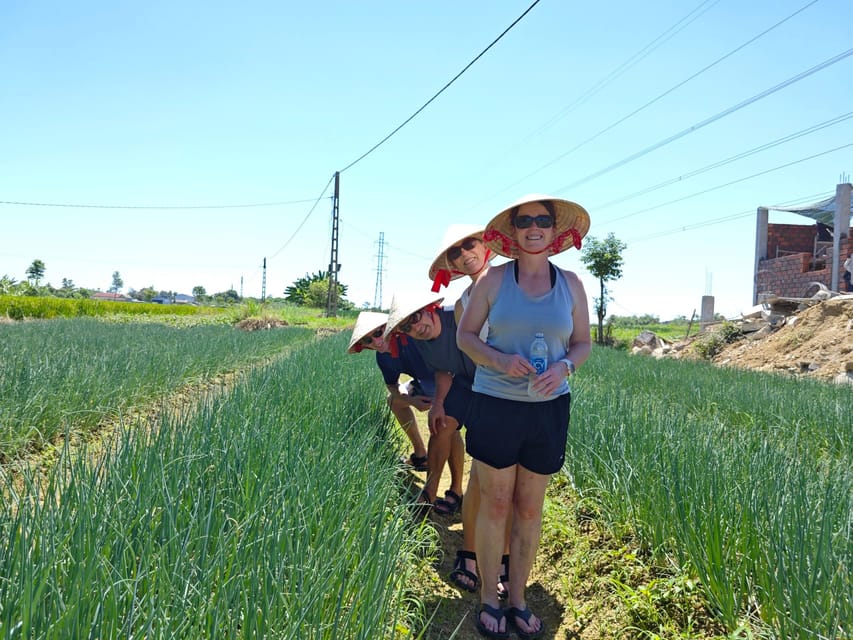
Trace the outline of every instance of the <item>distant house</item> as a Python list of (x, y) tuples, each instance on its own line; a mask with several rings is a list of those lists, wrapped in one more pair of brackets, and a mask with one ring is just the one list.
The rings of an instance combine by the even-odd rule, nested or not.
[(186, 304), (195, 305), (197, 300), (193, 296), (185, 294), (176, 294), (173, 296), (157, 296), (152, 298), (151, 302), (159, 304)]
[(194, 296), (189, 295), (185, 294), (176, 294), (174, 300), (175, 304), (196, 304), (196, 300)]
[(91, 299), (109, 301), (132, 302), (137, 302), (133, 298), (117, 292), (102, 292), (98, 291), (91, 294)]

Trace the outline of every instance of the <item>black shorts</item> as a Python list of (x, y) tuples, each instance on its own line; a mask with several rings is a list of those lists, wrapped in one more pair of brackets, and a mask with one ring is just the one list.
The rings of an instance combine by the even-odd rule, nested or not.
[(535, 473), (549, 475), (561, 470), (564, 462), (569, 421), (571, 396), (567, 393), (549, 401), (537, 402), (527, 402), (502, 399), (472, 391), (472, 402), (467, 417), (466, 450), (473, 458), (498, 469), (518, 464)]
[(446, 415), (454, 418), (458, 423), (457, 429), (461, 429), (467, 422), (466, 418), (472, 401), (472, 390), (454, 382), (451, 387), (444, 401), (444, 407)]

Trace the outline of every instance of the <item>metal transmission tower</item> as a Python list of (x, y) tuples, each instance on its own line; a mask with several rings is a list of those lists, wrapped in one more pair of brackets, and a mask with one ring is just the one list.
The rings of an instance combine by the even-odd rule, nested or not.
[(382, 308), (382, 278), (384, 270), (383, 262), (384, 258), (384, 232), (380, 232), (378, 243), (379, 247), (377, 257), (377, 274), (374, 297), (373, 307), (378, 310)]
[(334, 191), (333, 206), (331, 250), (331, 254), (329, 266), (329, 287), (327, 296), (326, 313), (327, 317), (332, 317), (336, 316), (338, 303), (338, 272), (340, 268), (338, 261), (338, 243), (339, 221), (339, 172), (336, 172), (334, 177), (335, 181)]
[(266, 280), (266, 258), (264, 258), (263, 261), (262, 283), (261, 300), (262, 304), (265, 300)]

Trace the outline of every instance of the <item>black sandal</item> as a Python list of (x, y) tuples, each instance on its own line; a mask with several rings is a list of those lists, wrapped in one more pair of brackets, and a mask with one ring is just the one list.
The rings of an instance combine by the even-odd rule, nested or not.
[[(459, 549), (456, 554), (456, 558), (453, 569), (449, 575), (449, 581), (459, 588), (472, 593), (476, 593), (479, 589), (480, 585), (480, 580), (476, 573), (470, 571), (466, 568), (465, 561), (467, 559), (476, 561), (476, 552)], [(471, 584), (464, 582), (462, 578), (469, 580)]]
[(428, 456), (417, 456), (413, 453), (406, 457), (402, 457), (400, 462), (415, 471), (421, 472), (428, 471)]
[[(486, 628), (480, 617), (483, 611), (494, 618), (499, 626), (502, 619), (505, 619), (504, 611), (500, 608), (496, 608), (482, 602), (476, 612), (475, 625), (477, 630), (482, 636), (502, 640), (510, 637), (509, 631), (492, 631)], [(510, 626), (507, 621), (506, 627)]]
[(523, 620), (527, 626), (530, 626), (530, 619), (533, 614), (527, 605), (523, 610), (515, 607), (511, 607), (505, 611), (508, 621), (514, 628), (519, 637), (525, 640), (532, 640), (539, 637), (545, 631), (545, 626), (544, 621), (540, 619), (540, 627), (537, 631), (527, 632), (523, 631), (518, 625), (518, 619)]
[(439, 515), (452, 515), (461, 510), (463, 497), (449, 489), (445, 491), (445, 497), (437, 499), (434, 503), (433, 508)]
[(501, 562), (504, 568), (504, 572), (500, 575), (497, 587), (497, 595), (500, 600), (506, 600), (509, 594), (508, 587), (504, 585), (509, 582), (509, 555), (505, 553), (502, 557)]

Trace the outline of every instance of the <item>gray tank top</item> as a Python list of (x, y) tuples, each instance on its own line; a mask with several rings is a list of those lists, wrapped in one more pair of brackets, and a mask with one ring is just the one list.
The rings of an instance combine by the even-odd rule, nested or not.
[[(502, 265), (504, 272), (500, 287), (494, 303), (489, 312), (487, 344), (503, 353), (521, 355), (529, 360), (529, 349), (536, 332), (542, 332), (549, 348), (549, 364), (565, 357), (573, 330), (573, 299), (564, 275), (558, 270), (555, 284), (546, 294), (536, 297), (528, 296), (517, 284), (514, 272), (514, 262)], [(528, 395), (528, 377), (512, 377), (486, 365), (478, 365), (472, 387), (473, 391), (496, 397), (527, 402), (536, 402), (553, 399), (570, 391), (568, 380), (564, 381), (551, 398), (535, 398)]]

